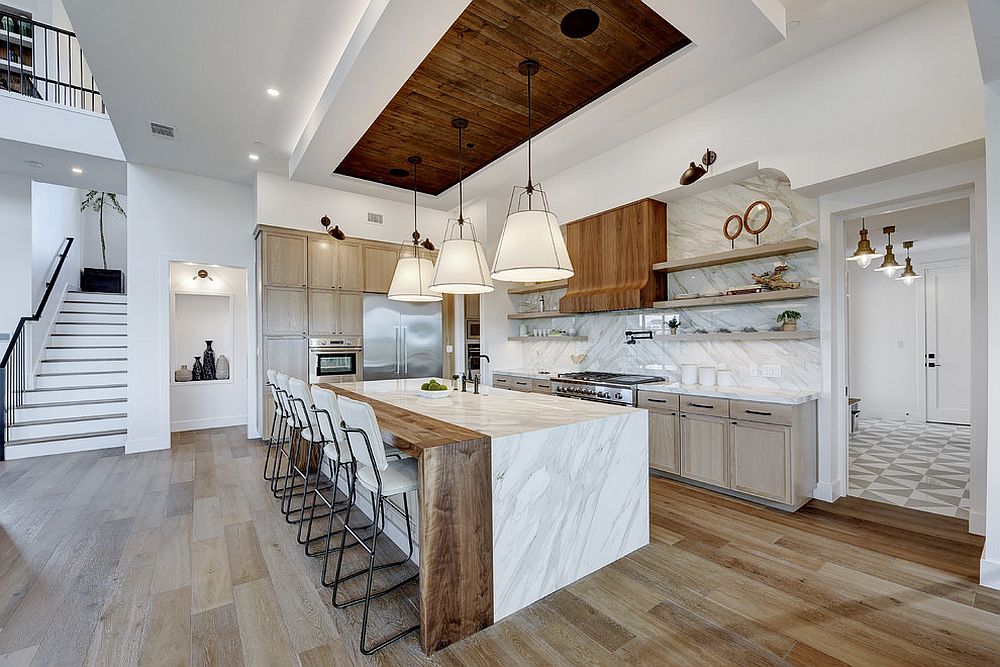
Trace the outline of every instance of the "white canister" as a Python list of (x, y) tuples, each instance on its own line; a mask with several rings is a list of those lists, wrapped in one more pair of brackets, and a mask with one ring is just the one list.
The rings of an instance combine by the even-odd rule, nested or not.
[(683, 364), (681, 367), (681, 383), (687, 385), (693, 385), (698, 383), (698, 367), (694, 364)]
[(733, 375), (731, 370), (720, 369), (717, 374), (717, 382), (719, 387), (731, 387), (735, 384)]
[(527, 337), (528, 335), (528, 329), (527, 325), (523, 324), (521, 324), (519, 328), (519, 335), (522, 337)]
[(704, 366), (699, 368), (698, 375), (698, 383), (703, 386), (715, 386), (717, 379), (717, 372), (715, 366)]

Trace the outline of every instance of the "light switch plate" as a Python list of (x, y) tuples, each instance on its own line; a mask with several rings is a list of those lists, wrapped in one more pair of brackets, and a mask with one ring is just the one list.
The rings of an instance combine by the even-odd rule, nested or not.
[(781, 365), (765, 365), (767, 364), (761, 366), (761, 376), (768, 378), (781, 378)]

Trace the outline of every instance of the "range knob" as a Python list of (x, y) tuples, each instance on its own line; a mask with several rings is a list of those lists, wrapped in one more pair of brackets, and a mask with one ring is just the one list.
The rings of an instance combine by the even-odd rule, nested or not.
[(622, 394), (619, 392), (615, 394), (615, 398), (617, 399), (621, 399), (622, 398)]

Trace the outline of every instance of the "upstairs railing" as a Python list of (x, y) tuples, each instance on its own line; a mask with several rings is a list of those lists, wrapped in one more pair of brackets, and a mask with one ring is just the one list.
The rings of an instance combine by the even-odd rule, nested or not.
[(75, 34), (67, 30), (39, 22), (27, 17), (0, 10), (0, 89), (84, 110), (106, 113), (104, 103)]
[(38, 306), (32, 315), (20, 318), (9, 340), (5, 351), (0, 360), (0, 393), (3, 397), (3, 409), (0, 413), (0, 461), (5, 460), (5, 446), (9, 439), (10, 428), (17, 422), (17, 410), (23, 406), (29, 371), (24, 332), (27, 323), (39, 321), (59, 277), (62, 268), (74, 241), (73, 237), (67, 237), (59, 254), (57, 263)]

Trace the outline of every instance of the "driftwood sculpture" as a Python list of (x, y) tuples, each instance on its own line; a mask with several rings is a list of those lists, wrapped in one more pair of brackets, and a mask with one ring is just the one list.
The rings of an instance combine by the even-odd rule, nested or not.
[(770, 290), (781, 290), (798, 289), (802, 283), (798, 282), (790, 282), (784, 279), (783, 273), (787, 271), (789, 267), (787, 265), (779, 264), (774, 267), (773, 272), (765, 272), (759, 275), (754, 273), (751, 274), (755, 283), (764, 287)]

